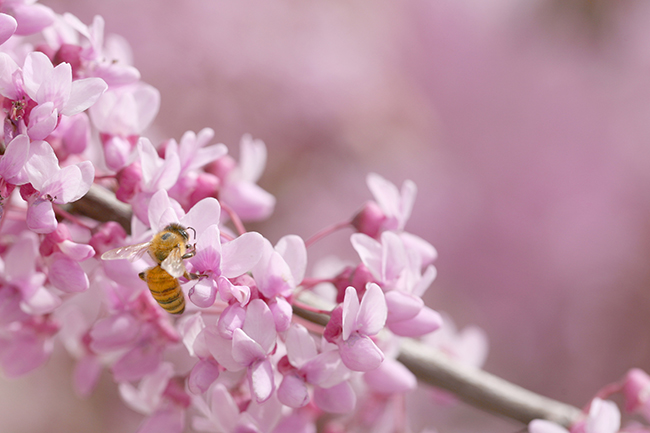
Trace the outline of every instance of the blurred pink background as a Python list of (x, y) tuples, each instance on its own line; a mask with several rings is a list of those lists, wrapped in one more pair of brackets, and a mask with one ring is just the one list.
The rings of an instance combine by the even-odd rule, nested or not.
[[(116, 0), (44, 0), (56, 13), (71, 12), (88, 24), (96, 13), (105, 17), (107, 33), (122, 34), (133, 47), (134, 61), (144, 80), (162, 91), (162, 107), (150, 137), (160, 140), (209, 126), (235, 155), (243, 132), (264, 140), (269, 149), (268, 166), (260, 184), (279, 199), (271, 220), (250, 226), (274, 242), (288, 232), (307, 237), (326, 225), (347, 218), (371, 197), (364, 180), (368, 171), (378, 172), (398, 185), (407, 177), (418, 183), (418, 198), (408, 230), (430, 241), (439, 250), (438, 277), (425, 296), (431, 307), (449, 312), (459, 325), (476, 324), (487, 330), (491, 346), (485, 369), (531, 390), (582, 407), (600, 387), (619, 378), (632, 366), (650, 370), (650, 80), (650, 5), (647, 1), (564, 0), (434, 0), (355, 2), (170, 1)], [(51, 364), (31, 377), (0, 384), (0, 417), (11, 432), (91, 431), (103, 432), (134, 431), (140, 417), (127, 409), (107, 405), (117, 393), (107, 376), (91, 400), (79, 402), (66, 387), (70, 372), (62, 353)], [(414, 432), (428, 425), (446, 432), (518, 430), (519, 426), (462, 407), (445, 415), (443, 410), (412, 410)], [(344, 231), (310, 249), (311, 263), (333, 250), (355, 258)], [(48, 396), (47, 380), (54, 380), (52, 394), (71, 393), (55, 402), (30, 398), (30, 389)], [(14, 409), (16, 391), (32, 402), (29, 416)], [(58, 431), (47, 418), (76, 410), (84, 416), (61, 418)]]

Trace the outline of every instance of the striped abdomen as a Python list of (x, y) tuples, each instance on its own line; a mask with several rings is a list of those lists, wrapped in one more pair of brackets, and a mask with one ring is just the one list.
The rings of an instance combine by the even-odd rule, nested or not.
[(144, 272), (141, 277), (147, 284), (152, 295), (159, 305), (168, 312), (172, 314), (182, 314), (185, 308), (185, 302), (183, 293), (180, 285), (178, 279), (173, 277), (159, 265)]

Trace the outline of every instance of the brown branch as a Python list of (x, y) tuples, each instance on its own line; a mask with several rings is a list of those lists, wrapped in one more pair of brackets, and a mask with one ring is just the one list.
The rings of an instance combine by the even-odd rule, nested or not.
[[(482, 370), (461, 365), (440, 352), (415, 340), (404, 338), (399, 355), (397, 359), (413, 372), (420, 381), (449, 391), (472, 406), (516, 420), (526, 424), (537, 418), (550, 420), (568, 428), (582, 416), (581, 412), (578, 408), (539, 395)], [(130, 227), (131, 211), (130, 206), (118, 201), (113, 193), (94, 184), (88, 194), (71, 206), (70, 212), (87, 216), (100, 221), (117, 221), (128, 231)], [(307, 320), (324, 326), (330, 318), (326, 315), (312, 312), (295, 306), (294, 313)], [(329, 310), (328, 306), (322, 305), (322, 301), (307, 291), (300, 295), (301, 301), (323, 310)]]

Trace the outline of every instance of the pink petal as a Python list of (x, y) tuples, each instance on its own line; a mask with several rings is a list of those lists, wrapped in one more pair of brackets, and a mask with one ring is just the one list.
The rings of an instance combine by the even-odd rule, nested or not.
[(349, 339), (343, 342), (339, 346), (339, 350), (342, 362), (350, 369), (354, 371), (360, 371), (364, 372), (372, 370), (379, 367), (384, 359), (384, 356), (382, 352), (369, 337), (361, 336), (355, 333), (351, 335)]
[(31, 333), (21, 333), (21, 334), (0, 339), (0, 365), (5, 376), (11, 378), (18, 377), (30, 372), (44, 364), (52, 351), (52, 341)]
[(208, 197), (201, 200), (190, 209), (185, 216), (181, 218), (181, 223), (186, 226), (192, 226), (196, 231), (198, 237), (201, 237), (204, 232), (212, 225), (218, 224), (220, 219), (221, 209), (218, 201), (212, 197)]
[(184, 411), (176, 407), (172, 407), (156, 411), (140, 425), (136, 433), (182, 433), (184, 429)]
[(300, 370), (305, 374), (307, 382), (313, 384), (326, 388), (333, 386), (349, 378), (350, 374), (350, 370), (343, 364), (339, 351), (333, 350), (321, 353), (304, 364)]
[(569, 433), (569, 431), (563, 427), (553, 422), (541, 419), (537, 419), (530, 422), (528, 426), (528, 433)]
[(342, 336), (343, 340), (347, 340), (350, 336), (357, 328), (357, 317), (360, 305), (356, 290), (354, 287), (350, 286), (346, 288), (342, 313)]
[(15, 19), (11, 16), (0, 12), (0, 45), (7, 41), (15, 32), (17, 27), (17, 23)]
[(242, 179), (251, 182), (256, 182), (261, 176), (266, 165), (267, 151), (266, 147), (263, 141), (259, 140), (254, 140), (249, 134), (245, 134), (240, 141), (240, 158), (239, 167)]
[(191, 392), (195, 394), (203, 394), (219, 376), (219, 365), (214, 359), (207, 359), (205, 360), (200, 360), (195, 364), (190, 373), (188, 381), (188, 387)]
[(41, 191), (48, 180), (59, 172), (58, 160), (51, 146), (46, 141), (32, 141), (30, 145), (30, 158), (25, 166), (29, 181), (36, 190)]
[(45, 101), (38, 101), (37, 94), (42, 83), (48, 79), (54, 68), (48, 57), (43, 52), (31, 52), (26, 56), (23, 68), (23, 86), (25, 91), (30, 97), (32, 99), (38, 102), (47, 102)]
[(107, 89), (107, 84), (100, 78), (93, 77), (91, 78), (80, 79), (72, 82), (70, 96), (61, 111), (63, 115), (72, 116), (85, 110), (92, 106)]
[(126, 164), (133, 147), (129, 140), (115, 134), (106, 140), (102, 140), (103, 149), (104, 151), (104, 158), (109, 169), (112, 170), (117, 171), (123, 168)]
[(135, 118), (137, 120), (134, 125), (135, 129), (133, 132), (138, 134), (141, 133), (149, 126), (156, 116), (159, 110), (160, 104), (160, 93), (154, 86), (139, 82), (133, 91), (134, 98), (137, 103), (137, 110)]
[(73, 202), (81, 198), (89, 191), (90, 187), (94, 181), (95, 171), (93, 163), (89, 161), (83, 161), (75, 165), (79, 170), (81, 174), (81, 179), (74, 189), (71, 189), (70, 195), (66, 198), (70, 201), (68, 202)]
[(201, 332), (205, 327), (202, 317), (200, 313), (196, 313), (192, 315), (187, 315), (177, 322), (177, 328), (182, 337), (182, 340), (190, 356), (194, 357), (198, 356), (194, 350), (194, 346), (197, 339)]
[(307, 387), (303, 379), (294, 374), (288, 374), (283, 379), (277, 391), (277, 396), (280, 402), (292, 408), (299, 408), (309, 404), (310, 399)]
[(63, 107), (69, 96), (72, 83), (72, 72), (71, 65), (67, 63), (60, 63), (52, 69), (50, 74), (45, 80), (41, 82), (36, 95), (35, 101), (40, 104), (49, 101), (53, 102), (55, 108), (61, 110)]
[(385, 298), (387, 306), (387, 322), (396, 322), (413, 318), (418, 314), (424, 305), (424, 303), (420, 297), (414, 296), (408, 293), (397, 290), (391, 290), (385, 294)]
[(55, 16), (54, 12), (48, 7), (41, 4), (37, 4), (26, 2), (23, 4), (15, 4), (13, 7), (13, 15), (15, 16), (18, 23), (16, 34), (21, 35), (30, 35), (40, 31), (54, 22)]
[[(395, 185), (376, 173), (370, 173), (367, 175), (366, 182), (368, 187), (379, 205), (388, 217), (394, 217), (399, 214), (400, 200), (400, 193)], [(387, 227), (390, 229), (395, 229), (398, 227)]]
[(317, 351), (315, 342), (305, 327), (301, 325), (295, 324), (290, 327), (286, 335), (285, 345), (290, 364), (298, 368), (299, 368), (309, 360), (317, 356), (318, 352)]
[(266, 357), (266, 353), (258, 343), (247, 335), (240, 329), (238, 328), (233, 331), (232, 350), (232, 359), (244, 366), (251, 366), (255, 361), (263, 359)]
[(353, 246), (361, 260), (376, 279), (381, 280), (382, 279), (381, 270), (382, 266), (381, 262), (382, 252), (382, 245), (374, 239), (362, 233), (356, 233), (351, 235), (350, 239)]
[(208, 227), (200, 236), (196, 244), (196, 254), (192, 261), (196, 272), (203, 272), (209, 270), (218, 275), (220, 273), (221, 263), (221, 250), (220, 233), (217, 223)]
[[(7, 182), (17, 184), (27, 182), (26, 173), (23, 169), (28, 160), (30, 147), (30, 140), (26, 135), (22, 134), (17, 136), (8, 144), (2, 159), (0, 159), (0, 174)], [(22, 170), (24, 172), (20, 178), (18, 177)]]
[(215, 326), (209, 326), (204, 329), (203, 334), (205, 334), (205, 342), (211, 355), (216, 359), (219, 364), (229, 371), (239, 371), (246, 367), (239, 363), (233, 358), (233, 340), (224, 338), (219, 334)]
[(49, 194), (53, 199), (55, 203), (61, 204), (70, 202), (74, 196), (78, 185), (82, 182), (82, 175), (80, 169), (75, 165), (71, 165), (60, 170), (49, 179), (45, 183), (41, 192), (44, 194)]
[(399, 236), (406, 248), (417, 252), (421, 260), (421, 265), (426, 266), (432, 263), (437, 258), (438, 254), (435, 248), (427, 241), (417, 236), (407, 232), (401, 232)]
[(195, 156), (187, 168), (189, 170), (194, 170), (204, 166), (209, 163), (214, 161), (226, 155), (229, 149), (223, 144), (217, 144), (208, 146), (198, 149)]
[(366, 290), (360, 305), (357, 317), (357, 329), (360, 334), (371, 336), (376, 334), (384, 327), (387, 316), (387, 308), (385, 299), (382, 291), (376, 283), (367, 283)]
[(219, 333), (223, 338), (232, 339), (234, 330), (242, 327), (246, 316), (246, 310), (238, 304), (232, 304), (225, 309), (220, 316), (216, 326)]
[(200, 281), (192, 287), (189, 291), (188, 295), (191, 302), (201, 308), (207, 308), (213, 305), (216, 299), (217, 291), (213, 284), (211, 280), (205, 281)]
[(134, 347), (119, 359), (111, 368), (115, 380), (119, 382), (126, 381), (138, 380), (146, 375), (155, 371), (162, 361), (162, 347), (155, 345), (145, 345)]
[[(290, 296), (295, 286), (295, 281), (289, 267), (282, 257), (278, 252), (273, 251), (270, 256), (263, 271), (262, 278), (258, 278), (258, 288), (266, 298), (272, 298), (275, 296)], [(263, 259), (259, 260), (261, 264)]]
[(35, 234), (29, 232), (25, 232), (11, 246), (5, 258), (5, 267), (4, 271), (5, 277), (8, 281), (13, 282), (13, 280), (27, 280), (31, 275), (35, 273), (35, 265), (38, 254), (38, 241)]
[(402, 321), (388, 323), (387, 326), (396, 335), (408, 337), (418, 337), (434, 331), (442, 326), (443, 320), (439, 313), (425, 306), (421, 310), (416, 316), (410, 319)]
[(253, 365), (249, 367), (248, 374), (251, 390), (251, 394), (255, 396), (255, 400), (259, 403), (266, 401), (272, 394), (275, 388), (273, 376), (274, 372), (270, 362), (267, 358), (254, 363)]
[(417, 378), (402, 364), (394, 359), (386, 358), (377, 369), (367, 372), (363, 375), (363, 379), (373, 391), (382, 394), (388, 394), (403, 393), (415, 389), (417, 385)]
[(247, 308), (245, 321), (242, 329), (248, 336), (258, 343), (263, 350), (267, 353), (275, 346), (276, 340), (276, 336), (275, 325), (273, 315), (266, 303), (260, 299), (255, 299), (248, 304)]
[(347, 380), (330, 388), (315, 388), (314, 393), (314, 403), (321, 409), (326, 412), (342, 414), (351, 412), (356, 407), (356, 395)]
[(55, 108), (53, 103), (48, 101), (35, 107), (30, 114), (27, 132), (31, 140), (43, 140), (53, 132), (58, 122), (58, 110)]
[(407, 266), (408, 257), (404, 245), (399, 237), (395, 232), (386, 231), (381, 234), (381, 240), (383, 248), (382, 253), (382, 281), (389, 282), (396, 281)]
[(277, 297), (277, 298), (269, 303), (269, 307), (272, 313), (274, 320), (275, 324), (275, 328), (277, 332), (283, 332), (289, 329), (293, 315), (292, 306), (286, 299), (281, 297)]
[(262, 256), (263, 244), (263, 238), (259, 233), (253, 232), (247, 232), (235, 239), (222, 245), (222, 262), (221, 267), (223, 275), (228, 278), (233, 278), (250, 271), (259, 261)]
[(217, 280), (219, 295), (224, 302), (229, 302), (232, 300), (234, 300), (241, 305), (245, 305), (249, 302), (251, 293), (249, 287), (244, 285), (236, 285), (226, 278), (222, 276), (218, 276)]
[(88, 277), (79, 264), (79, 263), (58, 252), (49, 268), (48, 277), (51, 283), (57, 288), (67, 293), (82, 292), (88, 289), (89, 285)]
[(229, 432), (234, 432), (240, 415), (239, 408), (230, 394), (224, 386), (225, 385), (218, 383), (213, 389), (210, 400), (211, 400), (211, 410), (217, 417), (220, 424), (224, 431)]
[(95, 323), (90, 332), (91, 342), (91, 348), (98, 353), (110, 352), (127, 346), (133, 342), (139, 333), (140, 329), (136, 320), (129, 313), (122, 314), (101, 319)]
[(275, 249), (283, 258), (289, 267), (296, 283), (300, 283), (304, 279), (307, 263), (307, 252), (303, 239), (296, 235), (288, 235), (281, 238), (276, 245)]
[[(23, 91), (22, 87), (18, 86), (14, 78), (14, 74), (20, 69), (14, 60), (6, 53), (0, 53), (0, 94), (12, 100), (17, 100), (21, 98)], [(2, 14), (2, 16), (7, 16), (9, 15)], [(6, 30), (10, 30), (9, 26)]]
[(95, 255), (95, 251), (93, 247), (89, 245), (81, 244), (73, 242), (69, 240), (65, 240), (57, 244), (62, 253), (69, 257), (71, 259), (77, 261), (83, 261), (94, 256)]
[(26, 312), (33, 315), (41, 315), (51, 313), (62, 303), (61, 299), (57, 296), (53, 294), (48, 290), (41, 286), (27, 299), (24, 299), (20, 307)]
[(68, 153), (73, 154), (80, 154), (85, 150), (90, 139), (90, 124), (88, 116), (84, 113), (80, 113), (74, 116), (61, 119), (60, 128), (63, 123), (65, 126), (65, 130), (63, 136), (63, 143)]
[(80, 359), (75, 366), (73, 374), (73, 378), (74, 388), (77, 394), (82, 397), (88, 397), (94, 389), (99, 379), (102, 369), (102, 365), (96, 356), (88, 355)]
[(232, 209), (238, 214), (241, 219), (251, 221), (257, 221), (265, 219), (269, 217), (273, 211), (275, 204), (275, 197), (255, 184), (242, 182), (240, 183), (229, 184), (220, 191), (220, 199), (229, 204)]
[(621, 420), (621, 414), (616, 404), (612, 401), (596, 398), (591, 402), (591, 406), (588, 417), (586, 421), (586, 426), (585, 430), (590, 433), (615, 433), (619, 431)]
[(32, 205), (28, 207), (26, 219), (27, 227), (31, 230), (37, 233), (49, 233), (55, 230), (57, 226), (56, 218), (52, 206), (52, 204), (49, 200), (37, 199)]

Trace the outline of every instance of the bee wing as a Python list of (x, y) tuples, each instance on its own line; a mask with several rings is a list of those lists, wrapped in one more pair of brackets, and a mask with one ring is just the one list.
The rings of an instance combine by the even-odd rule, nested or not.
[(169, 273), (172, 277), (177, 278), (183, 275), (186, 271), (183, 261), (180, 248), (174, 248), (161, 264), (162, 269)]
[(106, 252), (101, 256), (102, 260), (106, 260), (127, 259), (132, 262), (142, 257), (149, 247), (151, 243), (149, 242), (144, 243), (126, 246), (114, 249)]

